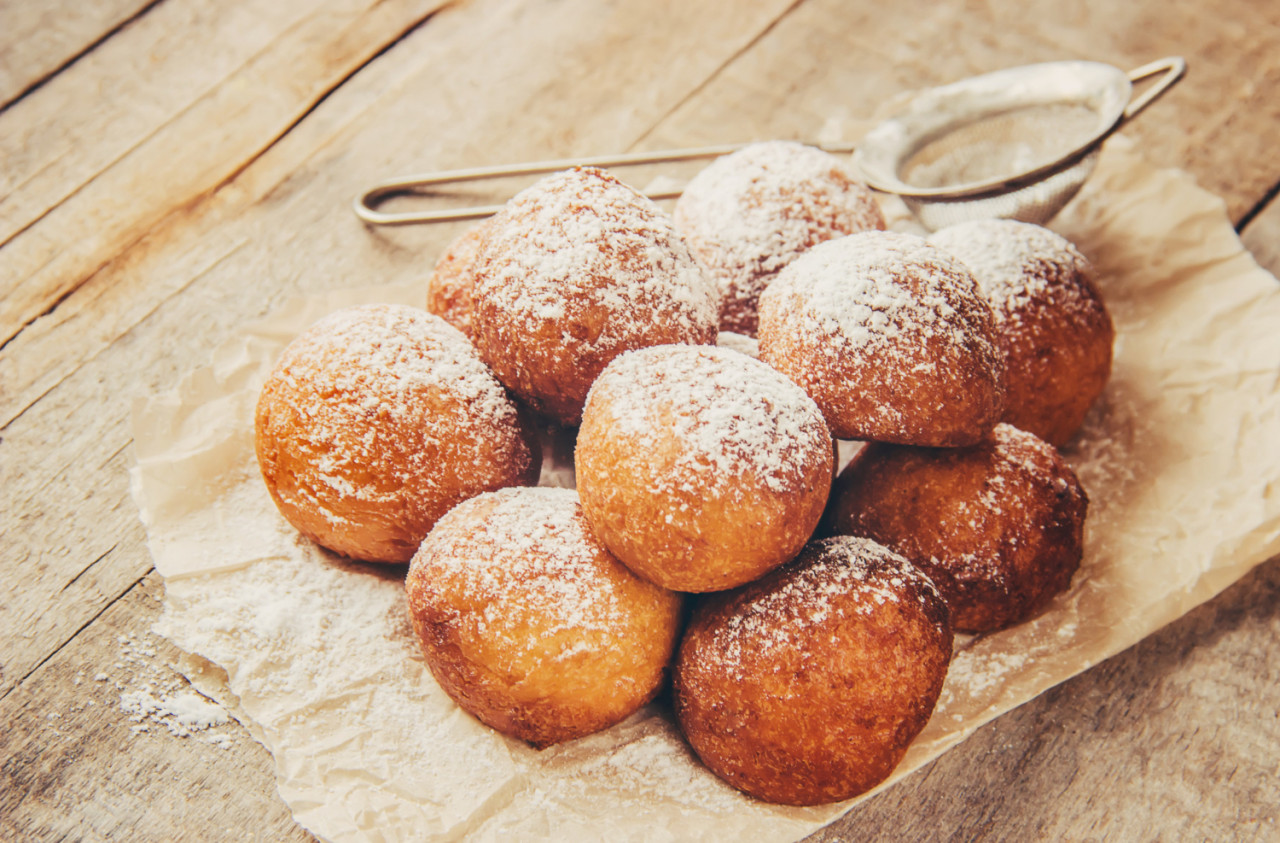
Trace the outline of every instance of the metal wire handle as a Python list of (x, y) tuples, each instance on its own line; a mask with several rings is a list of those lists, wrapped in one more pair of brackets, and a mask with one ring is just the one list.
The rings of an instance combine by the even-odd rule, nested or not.
[[(453, 170), (391, 179), (378, 183), (353, 201), (354, 213), (362, 220), (372, 225), (400, 225), (476, 219), (489, 216), (501, 209), (502, 205), (474, 206), (434, 211), (387, 213), (376, 210), (376, 206), (392, 195), (443, 184), (488, 180), (523, 175), (534, 175), (562, 170), (577, 166), (622, 167), (719, 157), (737, 151), (748, 144), (744, 143), (706, 147), (604, 156), (574, 158)], [(810, 144), (830, 153), (847, 154), (854, 150), (853, 143), (839, 144)], [(646, 192), (649, 199), (665, 199), (680, 196), (681, 189)]]

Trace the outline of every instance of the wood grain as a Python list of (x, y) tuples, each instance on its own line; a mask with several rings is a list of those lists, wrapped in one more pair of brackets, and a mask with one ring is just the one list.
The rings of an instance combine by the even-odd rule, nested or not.
[[(34, 155), (33, 163), (17, 168), (17, 179), (36, 180), (29, 194), (45, 199), (14, 199), (0, 255), (0, 343), (7, 341), (33, 320), (47, 312), (167, 216), (181, 211), (235, 174), (360, 66), (438, 7), (440, 0), (329, 0), (323, 3), (262, 3), (278, 13), (264, 16), (252, 0), (244, 0), (243, 17), (224, 4), (187, 0), (198, 5), (191, 16), (163, 15), (160, 10), (193, 11), (188, 5), (166, 4), (139, 24), (120, 32), (122, 57), (114, 56), (116, 44), (103, 51), (113, 73), (101, 73), (92, 61), (75, 67), (42, 97), (30, 99), (0, 116), (0, 123), (19, 126), (0, 133), (17, 137)], [(117, 109), (96, 105), (104, 83), (117, 89), (129, 116), (153, 104), (152, 86), (165, 90), (157, 111), (122, 130), (110, 129), (99, 156), (69, 153), (102, 132)], [(204, 39), (205, 19), (226, 20), (225, 28), (214, 41)], [(71, 129), (62, 120), (106, 112)], [(268, 20), (256, 38), (253, 22)], [(248, 44), (244, 54), (228, 45)], [(52, 149), (53, 162), (38, 151)], [(155, 59), (158, 67), (136, 68)]]
[[(4, 348), (5, 403), (20, 393), (9, 388), (23, 373), (58, 362), (56, 382), (16, 405), (2, 435), (5, 506), (0, 552), (23, 561), (0, 614), (0, 688), (10, 690), (139, 576), (139, 554), (118, 552), (142, 542), (123, 467), (128, 440), (128, 397), (163, 390), (208, 359), (213, 348), (245, 323), (300, 292), (420, 276), (452, 233), (437, 228), (372, 237), (350, 214), (348, 203), (359, 187), (396, 169), (422, 166), (424, 152), (446, 166), (477, 153), (466, 139), (493, 136), (512, 146), (510, 156), (565, 154), (574, 150), (564, 132), (564, 103), (582, 99), (601, 105), (577, 125), (616, 146), (631, 142), (761, 31), (786, 4), (759, 5), (755, 15), (690, 7), (681, 25), (685, 42), (664, 33), (678, 3), (663, 18), (638, 5), (614, 12), (583, 1), (566, 16), (543, 17), (538, 3), (496, 3), (476, 14), (445, 13), (395, 46), (404, 59), (378, 63), (345, 85), (236, 178), (180, 215), (171, 216), (69, 298), (51, 317), (32, 325)], [(447, 129), (431, 135), (368, 131), (365, 124), (392, 127), (466, 103), (478, 85), (504, 93), (469, 109)], [(515, 77), (490, 59), (495, 49), (539, 70)], [(484, 15), (497, 11), (517, 23), (495, 36)], [(516, 134), (508, 127), (523, 106), (534, 116)], [(441, 65), (456, 69), (452, 85), (441, 84)], [(537, 57), (551, 53), (561, 60), (544, 66)], [(701, 53), (689, 49), (694, 38), (708, 47)], [(650, 35), (638, 37), (647, 20)]]
[[(905, 92), (1015, 65), (1075, 58), (1105, 62), (1128, 69), (1168, 54), (1184, 54), (1191, 68), (1186, 78), (1125, 129), (1154, 164), (1188, 170), (1201, 186), (1225, 198), (1231, 219), (1238, 221), (1280, 180), (1280, 158), (1259, 153), (1259, 144), (1280, 122), (1280, 4), (1225, 0), (1209, 4), (1181, 0), (1155, 5), (1110, 3), (1105, 0), (962, 3), (933, 3), (916, 0), (874, 6), (829, 0), (809, 0), (778, 24), (768, 37), (728, 66), (644, 140), (646, 148), (777, 137), (799, 139), (816, 137), (826, 127), (845, 127), (854, 140), (885, 100)], [(751, 138), (725, 138), (726, 130), (749, 125)]]
[[(158, 723), (135, 723), (121, 705), (123, 695), (158, 692), (157, 679), (177, 678), (172, 666), (181, 656), (177, 648), (146, 630), (159, 613), (164, 588), (160, 578), (153, 574), (133, 586), (72, 643), (58, 651), (21, 689), (0, 701), (0, 714), (10, 726), (0, 736), (0, 840), (242, 840), (305, 841), (313, 838), (295, 825), (289, 812), (276, 796), (271, 756), (239, 726), (219, 728), (217, 732), (231, 737), (225, 745), (209, 744), (202, 733), (180, 739)], [(137, 658), (142, 649), (155, 651), (143, 666)]]
[(90, 3), (53, 1), (40, 3), (8, 2), (0, 3), (0, 109), (5, 107), (134, 18), (143, 13), (159, 0), (100, 0)]
[[(1097, 2), (843, 4), (828, 0), (743, 5), (522, 0), (484, 0), (447, 9), (413, 30), (426, 5), (400, 0), (370, 10), (352, 0), (345, 13), (286, 26), (238, 66), (209, 75), (210, 94), (164, 99), (165, 107), (116, 136), (101, 114), (142, 115), (137, 98), (175, 96), (134, 86), (126, 99), (81, 116), (102, 131), (69, 120), (47, 138), (82, 132), (61, 158), (44, 160), (5, 200), (29, 215), (0, 253), (0, 279), (25, 300), (16, 334), (0, 351), (0, 557), (11, 563), (0, 615), (0, 705), (14, 727), (1, 739), (0, 838), (170, 839), (186, 831), (206, 839), (307, 839), (275, 799), (270, 761), (243, 733), (230, 751), (162, 734), (132, 735), (116, 696), (93, 697), (104, 712), (85, 717), (84, 670), (119, 660), (115, 634), (142, 635), (156, 614), (150, 564), (128, 490), (129, 399), (170, 388), (232, 333), (295, 294), (420, 277), (459, 227), (365, 230), (349, 213), (350, 198), (372, 181), (401, 172), (620, 149), (856, 130), (890, 93), (1028, 61), (1087, 56), (1129, 67), (1171, 51), (1187, 54), (1192, 75), (1131, 129), (1154, 161), (1188, 169), (1241, 219), (1280, 181), (1280, 163), (1253, 152), (1276, 123), (1280, 12), (1273, 4), (1137, 3), (1121, 8)], [(1272, 562), (1230, 591), (1136, 647), (1002, 718), (907, 782), (872, 800), (818, 839), (1175, 837), (1274, 836), (1276, 700), (1278, 563)], [(53, 115), (57, 82), (79, 91), (95, 77), (73, 75), (97, 55), (112, 56), (93, 73), (122, 72), (146, 22), (164, 10), (182, 32), (151, 32), (154, 42), (200, 49), (195, 0), (167, 0), (0, 116), (0, 142), (41, 125), (7, 122), (20, 106)], [(1261, 255), (1280, 227), (1274, 201), (1244, 231)], [(224, 5), (207, 23), (229, 29), (240, 6)], [(244, 85), (262, 86), (264, 104), (250, 103)], [(121, 204), (138, 181), (156, 186)]]

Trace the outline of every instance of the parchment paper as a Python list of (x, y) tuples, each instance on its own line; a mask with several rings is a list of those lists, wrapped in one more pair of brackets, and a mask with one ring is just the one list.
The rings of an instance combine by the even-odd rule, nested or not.
[[(365, 301), (423, 302), (417, 287), (358, 290), (301, 301), (229, 343), (171, 394), (136, 405), (134, 491), (168, 595), (159, 630), (183, 648), (222, 666), (237, 712), (275, 757), (280, 792), (301, 825), (328, 840), (505, 839), (537, 840), (796, 839), (835, 819), (853, 803), (806, 809), (769, 806), (738, 794), (699, 766), (659, 703), (603, 733), (540, 752), (488, 730), (451, 704), (421, 664), (400, 588), (404, 569), (343, 562), (299, 538), (277, 514), (257, 473), (252, 447), (252, 413), (259, 384), (285, 342), (317, 318), (338, 307)], [(964, 739), (980, 725), (1144, 637), (1219, 591), (1280, 550), (1280, 288), (1243, 250), (1219, 201), (1175, 171), (1155, 171), (1113, 140), (1084, 191), (1054, 225), (1096, 263), (1118, 331), (1113, 380), (1068, 453), (1091, 498), (1083, 570), (1047, 613), (1012, 630), (959, 643), (939, 707), (890, 783)], [(545, 482), (565, 482), (563, 464)]]

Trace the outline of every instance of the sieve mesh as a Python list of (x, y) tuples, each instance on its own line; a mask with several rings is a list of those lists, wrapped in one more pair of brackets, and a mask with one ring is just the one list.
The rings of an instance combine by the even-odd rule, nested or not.
[[(1047, 223), (1078, 191), (1094, 168), (1100, 143), (1178, 80), (1185, 70), (1184, 60), (1173, 56), (1128, 72), (1096, 62), (1058, 62), (1003, 70), (915, 94), (901, 105), (897, 114), (867, 133), (855, 154), (855, 161), (871, 187), (899, 195), (922, 224), (931, 229), (979, 218), (1002, 217), (1037, 223)], [(1155, 76), (1162, 77), (1135, 100), (1132, 82)]]
[[(918, 148), (908, 153), (900, 166), (899, 177), (904, 184), (922, 188), (940, 188), (995, 179), (1004, 179), (1057, 162), (1089, 142), (1099, 130), (1100, 116), (1088, 103), (1038, 103), (960, 121), (921, 141)], [(959, 200), (903, 198), (923, 225), (935, 229), (976, 219), (997, 217), (1044, 224), (1075, 195), (1093, 169), (1097, 154), (1091, 154), (1077, 163), (1038, 182), (991, 196)]]
[(1032, 105), (984, 116), (947, 127), (940, 135), (925, 140), (918, 149), (910, 152), (901, 166), (899, 176), (903, 182), (911, 186), (933, 188), (1009, 177), (1056, 162), (1091, 140), (1098, 130), (1100, 117), (1090, 106), (1074, 103), (1049, 103)]

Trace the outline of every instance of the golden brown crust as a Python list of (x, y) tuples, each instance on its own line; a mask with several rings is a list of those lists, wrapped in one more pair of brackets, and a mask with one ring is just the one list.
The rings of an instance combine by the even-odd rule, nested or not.
[(453, 241), (437, 263), (427, 283), (426, 309), (444, 319), (458, 329), (469, 338), (473, 339), (473, 290), (475, 283), (476, 259), (488, 229), (492, 222), (491, 218), (469, 229)]
[(1053, 597), (1067, 588), (1080, 563), (1087, 498), (1073, 471), (1052, 447), (1028, 433), (1001, 423), (987, 442), (964, 449), (927, 449), (870, 444), (841, 472), (832, 497), (828, 522), (831, 533), (869, 537), (903, 554), (932, 578), (951, 606), (955, 629), (979, 634), (1016, 624), (1042, 610)]
[(783, 140), (753, 144), (715, 161), (689, 182), (672, 213), (678, 229), (717, 286), (720, 294), (720, 329), (755, 337), (758, 325), (757, 307), (760, 294), (784, 266), (817, 243), (859, 231), (885, 229), (884, 218), (870, 190), (850, 173), (841, 160), (818, 149)]
[(829, 490), (834, 455), (830, 435), (816, 406), (798, 387), (764, 364), (728, 349), (688, 346), (665, 346), (631, 352), (616, 359), (597, 380), (588, 398), (576, 450), (577, 483), (586, 514), (597, 536), (631, 569), (662, 587), (702, 593), (734, 587), (757, 577), (796, 555), (818, 524)]
[(913, 236), (888, 232), (864, 232), (820, 244), (786, 267), (760, 298), (759, 357), (791, 378), (815, 399), (836, 438), (938, 446), (957, 446), (976, 443), (993, 428), (1004, 408), (1003, 357), (999, 352), (990, 308), (968, 271), (942, 251)]
[(1114, 328), (1094, 279), (1094, 270), (1088, 261), (1064, 238), (1039, 226), (1006, 220), (990, 220), (949, 227), (931, 235), (930, 240), (968, 265), (992, 303), (998, 336), (1006, 361), (1007, 408), (1002, 420), (1060, 447), (1080, 428), (1086, 413), (1105, 387), (1110, 375)]
[(255, 414), (255, 448), (263, 478), (280, 511), (303, 535), (340, 554), (370, 561), (407, 563), (436, 520), (460, 501), (486, 490), (535, 483), (542, 458), (534, 430), (461, 334), (434, 315), (407, 306), (373, 305), (340, 311), (314, 325), (287, 347), (262, 389)]
[(662, 686), (677, 636), (681, 598), (635, 576), (592, 538), (572, 490), (529, 487), (482, 495), (457, 507), (438, 523), (413, 560), (406, 583), (410, 612), (428, 665), (440, 686), (464, 709), (497, 730), (541, 747), (583, 736), (619, 722), (652, 698)]
[(942, 687), (951, 655), (952, 637), (945, 606), (933, 584), (902, 558), (868, 540), (844, 537), (812, 543), (795, 561), (740, 589), (712, 596), (696, 608), (678, 653), (673, 675), (676, 717), (693, 747), (707, 766), (732, 785), (763, 800), (795, 805), (811, 805), (841, 800), (862, 793), (887, 778), (930, 716)]
[(656, 205), (602, 170), (579, 168), (547, 177), (514, 197), (494, 220), (479, 250), (473, 299), (476, 346), (502, 382), (530, 406), (566, 425), (578, 425), (586, 395), (594, 380), (610, 361), (627, 350), (670, 343), (714, 344), (716, 336), (716, 293), (665, 215)]

